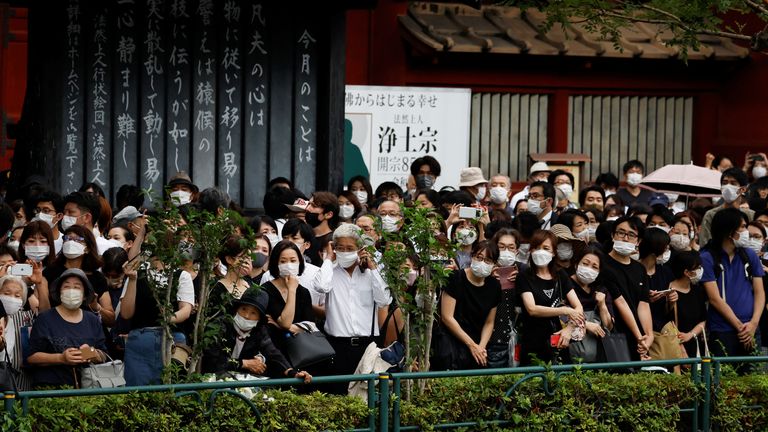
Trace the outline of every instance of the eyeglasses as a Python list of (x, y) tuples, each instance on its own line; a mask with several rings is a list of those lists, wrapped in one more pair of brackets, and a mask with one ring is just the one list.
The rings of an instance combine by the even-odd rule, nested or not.
[(37, 208), (34, 210), (34, 214), (36, 215), (41, 213), (49, 215), (52, 215), (56, 213), (55, 210), (50, 209), (46, 208)]
[(544, 198), (543, 194), (533, 193), (534, 194), (530, 194), (525, 198), (528, 199), (540, 200)]
[(339, 247), (335, 248), (335, 252), (340, 253), (358, 252), (358, 249), (356, 249), (352, 247), (347, 248), (343, 247), (337, 248)]
[(478, 261), (482, 261), (487, 264), (491, 265), (495, 265), (497, 263), (490, 258), (481, 258), (476, 256), (471, 259)]
[(630, 232), (620, 229), (614, 233), (614, 237), (617, 238), (625, 238), (629, 240), (636, 240), (638, 239), (638, 235), (634, 232)]
[(517, 248), (515, 245), (508, 245), (498, 244), (498, 247), (499, 251), (503, 251), (516, 252)]
[(85, 238), (81, 236), (73, 235), (69, 235), (65, 237), (65, 240), (69, 240), (78, 242), (83, 243), (85, 242)]

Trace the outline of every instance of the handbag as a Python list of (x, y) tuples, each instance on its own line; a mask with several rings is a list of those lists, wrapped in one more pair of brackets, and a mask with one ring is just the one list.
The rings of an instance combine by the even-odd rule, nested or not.
[(688, 355), (683, 356), (684, 351), (684, 347), (680, 342), (678, 337), (679, 331), (676, 324), (677, 320), (677, 306), (675, 302), (673, 306), (674, 310), (674, 321), (667, 322), (660, 332), (654, 332), (654, 340), (649, 350), (649, 354), (653, 360), (667, 360), (684, 358)]
[(304, 331), (290, 336), (286, 340), (286, 354), (293, 367), (297, 369), (304, 369), (307, 367), (332, 360), (336, 353), (324, 334), (318, 331), (313, 332), (310, 327), (302, 323), (295, 324)]
[[(572, 359), (581, 359), (581, 362), (586, 363), (592, 363), (597, 361), (598, 353), (598, 338), (594, 335), (585, 330), (584, 338), (581, 340), (569, 343), (569, 351)], [(585, 321), (592, 322), (601, 323), (600, 319), (596, 316), (595, 311), (585, 311)]]
[(4, 392), (13, 391), (14, 393), (18, 393), (17, 383), (22, 373), (13, 367), (6, 348), (5, 351), (5, 360), (0, 362), (0, 392)]
[(99, 364), (92, 364), (86, 367), (82, 368), (80, 382), (81, 388), (107, 388), (122, 387), (126, 385), (126, 381), (124, 377), (124, 363), (120, 360), (114, 360), (105, 353), (109, 361)]
[(615, 332), (607, 333), (601, 340), (604, 350), (607, 362), (629, 362), (631, 359), (626, 337), (624, 333)]

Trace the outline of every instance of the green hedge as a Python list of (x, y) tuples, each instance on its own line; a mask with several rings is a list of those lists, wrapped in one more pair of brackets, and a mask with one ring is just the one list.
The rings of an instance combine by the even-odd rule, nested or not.
[[(689, 408), (700, 393), (688, 376), (642, 374), (624, 375), (585, 372), (563, 376), (553, 387), (554, 395), (548, 395), (542, 390), (541, 380), (535, 379), (522, 384), (506, 401), (503, 394), (520, 376), (503, 376), (430, 380), (426, 394), (401, 403), (401, 425), (416, 425), (428, 431), (433, 424), (449, 422), (488, 421), (495, 418), (497, 406), (504, 401), (505, 408), (502, 418), (512, 421), (512, 426), (498, 427), (489, 425), (471, 430), (558, 431), (632, 431), (690, 430), (690, 414), (679, 414), (679, 408)], [(367, 403), (360, 399), (319, 394), (299, 395), (289, 391), (270, 390), (265, 393), (269, 400), (258, 394), (254, 401), (261, 411), (261, 424), (252, 414), (248, 405), (238, 398), (228, 395), (219, 395), (209, 416), (205, 412), (206, 408), (191, 397), (177, 398), (168, 393), (150, 393), (113, 396), (67, 398), (31, 400), (29, 415), (15, 420), (8, 416), (2, 418), (3, 430), (38, 431), (244, 431), (249, 430), (286, 431), (341, 430), (367, 426)], [(768, 375), (754, 375), (745, 377), (725, 376), (715, 398), (711, 422), (722, 430), (768, 430), (768, 414), (765, 409), (753, 409), (760, 405), (768, 406)], [(210, 393), (205, 392), (201, 395), (206, 402)]]

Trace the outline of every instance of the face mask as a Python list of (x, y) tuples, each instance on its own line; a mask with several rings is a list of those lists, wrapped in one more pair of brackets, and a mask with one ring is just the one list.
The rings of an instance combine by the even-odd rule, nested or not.
[(573, 246), (569, 243), (562, 243), (558, 244), (556, 249), (559, 260), (570, 260), (573, 256)]
[(587, 228), (578, 233), (573, 234), (578, 238), (584, 240), (588, 239), (590, 233), (589, 228)]
[(307, 211), (305, 214), (305, 221), (313, 228), (315, 228), (319, 226), (322, 222), (319, 218), (319, 214)]
[(618, 240), (613, 241), (613, 250), (621, 256), (626, 257), (632, 255), (635, 251), (635, 244), (627, 242)]
[(401, 220), (397, 217), (391, 216), (385, 216), (381, 218), (382, 225), (382, 229), (384, 232), (391, 233), (395, 232), (399, 230), (398, 222)]
[(521, 244), (518, 248), (516, 259), (517, 262), (527, 264), (529, 259), (529, 256), (530, 244)]
[(636, 252), (632, 254), (631, 253), (630, 258), (631, 260), (638, 261), (640, 260), (640, 257), (639, 252)]
[(69, 228), (77, 223), (77, 217), (69, 216), (63, 216), (62, 220), (61, 221), (61, 225), (62, 231), (66, 231)]
[(605, 196), (606, 198), (610, 196), (615, 194), (617, 192), (614, 190), (605, 190)]
[(83, 301), (83, 291), (79, 289), (64, 289), (61, 293), (61, 302), (64, 307), (70, 310), (74, 310), (78, 309), (81, 305)]
[(666, 250), (662, 255), (657, 257), (656, 259), (656, 263), (661, 265), (665, 264), (669, 261), (671, 254), (671, 250)]
[(34, 261), (39, 262), (48, 256), (50, 252), (49, 246), (43, 245), (31, 245), (25, 247), (25, 252), (26, 256)]
[(33, 221), (38, 220), (40, 220), (46, 222), (49, 226), (49, 227), (53, 228), (54, 224), (53, 222), (54, 216), (43, 213), (38, 213), (33, 219)]
[(421, 175), (417, 175), (415, 181), (416, 179), (416, 185), (417, 189), (431, 189), (434, 184), (435, 179), (430, 175), (423, 174)]
[(515, 263), (515, 259), (516, 255), (508, 250), (503, 250), (505, 251), (501, 251), (499, 256), (498, 261), (499, 266), (504, 267), (510, 267)]
[(473, 229), (463, 228), (458, 230), (457, 229), (456, 238), (462, 245), (471, 245), (476, 241), (477, 237), (477, 232)]
[(694, 284), (698, 284), (701, 279), (703, 275), (703, 268), (701, 267), (696, 270), (694, 275), (690, 277), (689, 278), (691, 283)]
[(254, 320), (249, 320), (240, 315), (241, 314), (236, 313), (234, 317), (233, 322), (234, 326), (239, 330), (244, 333), (250, 332), (254, 328), (258, 325), (258, 321)]
[(750, 244), (751, 244), (751, 240), (749, 236), (749, 232), (746, 230), (744, 230), (738, 233), (739, 237), (736, 239), (734, 239), (734, 242), (735, 246), (745, 248), (749, 248)]
[(557, 186), (557, 187), (568, 199), (573, 193), (573, 189), (572, 185), (563, 183)]
[(750, 239), (748, 248), (749, 248), (756, 252), (756, 254), (760, 255), (762, 250), (763, 245), (763, 241), (756, 239)]
[(541, 207), (542, 201), (530, 199), (528, 201), (528, 211), (536, 216), (540, 215), (543, 211), (543, 208)]
[(493, 265), (485, 263), (484, 261), (478, 260), (472, 260), (470, 269), (473, 274), (474, 275), (479, 278), (485, 278), (491, 275), (493, 269)]
[(616, 216), (611, 216), (613, 217), (608, 217), (607, 216), (606, 221), (613, 222), (611, 221), (615, 221), (620, 217)]
[(732, 203), (738, 199), (740, 186), (732, 185), (725, 185), (721, 187), (722, 198), (728, 204)]
[(584, 284), (588, 285), (594, 282), (597, 278), (600, 272), (584, 265), (579, 265), (577, 268), (576, 275), (580, 282), (584, 283)]
[(354, 252), (336, 252), (336, 260), (337, 264), (343, 268), (348, 268), (356, 263), (358, 259), (358, 254), (355, 250)]
[(675, 202), (672, 206), (672, 212), (675, 214), (682, 212), (686, 210), (686, 206), (684, 202)]
[(177, 207), (183, 205), (190, 203), (192, 195), (190, 192), (179, 190), (170, 193), (170, 196), (172, 204)]
[(642, 174), (638, 173), (630, 173), (628, 174), (627, 175), (627, 183), (632, 186), (635, 186), (639, 185), (643, 177)]
[(659, 225), (650, 225), (646, 226), (649, 228), (653, 228), (661, 230), (665, 232), (666, 233), (670, 233), (668, 232), (672, 229), (670, 227), (666, 227)]
[(541, 267), (547, 266), (551, 262), (553, 258), (553, 254), (551, 252), (541, 249), (531, 252), (531, 258), (536, 266)]
[(62, 252), (66, 258), (71, 259), (75, 259), (82, 256), (85, 252), (85, 246), (76, 241), (68, 240), (63, 243)]
[(258, 268), (262, 268), (266, 263), (268, 261), (268, 257), (267, 255), (260, 252), (257, 252), (252, 260), (252, 266), (254, 269)]
[(589, 236), (590, 238), (594, 239), (596, 235), (597, 226), (591, 226), (591, 224), (588, 228)]
[(485, 186), (480, 186), (479, 188), (478, 186), (478, 191), (475, 196), (475, 197), (477, 201), (481, 201), (485, 198), (487, 190)]
[(7, 246), (13, 250), (13, 251), (18, 252), (18, 250), (20, 243), (18, 240), (7, 241)]
[(298, 263), (285, 263), (278, 265), (279, 275), (280, 277), (291, 276), (298, 276), (300, 264)]
[(122, 276), (121, 277), (113, 278), (105, 277), (106, 281), (108, 285), (112, 288), (117, 288), (122, 286), (124, 279)]
[(354, 191), (351, 193), (353, 193), (361, 204), (366, 204), (368, 199), (368, 195), (367, 191)]
[(19, 311), (23, 305), (22, 300), (18, 298), (5, 295), (0, 295), (0, 301), (4, 308), (7, 315), (11, 315)]
[(752, 172), (753, 178), (757, 179), (766, 176), (768, 173), (768, 168), (761, 166), (755, 166), (752, 170)]
[(673, 193), (664, 193), (664, 195), (668, 198), (669, 202), (676, 202), (679, 197), (679, 194)]
[(352, 217), (354, 214), (354, 210), (355, 212), (354, 206), (350, 204), (345, 204), (340, 205), (339, 216), (344, 219), (348, 219)]
[(682, 251), (687, 250), (690, 245), (690, 240), (689, 236), (681, 234), (674, 234), (670, 236), (670, 247), (676, 251)]
[(490, 197), (491, 201), (495, 204), (504, 204), (507, 200), (507, 196), (508, 192), (506, 188), (499, 186), (490, 188)]
[(281, 239), (280, 238), (277, 234), (271, 233), (269, 233), (265, 235), (273, 248), (279, 243)]
[(22, 227), (26, 224), (26, 221), (21, 219), (15, 219), (13, 224), (13, 228)]

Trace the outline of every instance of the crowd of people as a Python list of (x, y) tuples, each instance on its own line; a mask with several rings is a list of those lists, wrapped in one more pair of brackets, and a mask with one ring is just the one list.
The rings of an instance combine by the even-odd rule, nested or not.
[[(626, 161), (620, 176), (606, 172), (587, 184), (577, 185), (570, 171), (550, 169), (544, 161), (532, 164), (525, 188), (515, 191), (509, 177), (498, 173), (487, 178), (479, 167), (462, 168), (458, 186), (433, 189), (442, 172), (439, 161), (427, 155), (413, 161), (407, 189), (389, 181), (373, 187), (366, 177), (353, 177), (342, 191), (301, 192), (286, 178), (271, 179), (263, 199), (264, 213), (247, 219), (256, 241), (248, 247), (234, 227), (223, 243), (207, 301), (226, 310), (216, 342), (204, 347), (202, 371), (302, 378), (308, 383), (314, 374), (353, 374), (371, 341), (382, 347), (403, 338), (403, 303), (415, 301), (389, 290), (381, 255), (389, 245), (384, 238), (408, 225), (403, 209), (409, 206), (424, 208), (438, 221), (434, 231), (456, 245), (456, 253), (442, 264), (452, 272), (438, 294), (432, 369), (463, 369), (549, 362), (604, 361), (607, 355), (597, 341), (609, 334), (623, 334), (632, 360), (651, 359), (655, 339), (673, 321), (679, 343), (689, 357), (703, 354), (706, 345), (713, 355), (751, 355), (761, 350), (765, 297), (763, 283), (768, 255), (768, 180), (765, 154), (749, 155), (740, 169), (725, 158), (707, 158), (712, 169), (721, 170), (721, 196), (712, 199), (653, 192), (640, 186), (646, 168), (640, 160)], [(163, 311), (153, 295), (152, 286), (169, 283), (161, 263), (143, 254), (148, 218), (153, 217), (138, 186), (122, 185), (111, 204), (98, 185), (90, 183), (65, 197), (50, 189), (43, 179), (33, 176), (0, 208), (0, 230), (5, 234), (0, 245), (0, 347), (6, 360), (21, 372), (19, 388), (79, 386), (81, 367), (115, 358), (123, 359), (128, 385), (158, 383), (163, 371)], [(177, 345), (191, 344), (190, 333), (201, 287), (199, 267), (192, 244), (178, 244), (189, 258), (173, 278), (172, 340)], [(240, 209), (218, 188), (199, 189), (187, 174), (178, 172), (166, 185), (167, 199), (184, 217), (193, 209), (214, 213), (222, 209)], [(287, 341), (293, 334), (321, 331), (335, 352), (334, 360), (303, 370), (291, 364)], [(416, 285), (426, 265), (406, 249), (409, 287)], [(324, 387), (328, 392), (347, 393), (346, 385)], [(465, 209), (477, 210), (469, 218)]]

